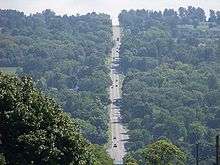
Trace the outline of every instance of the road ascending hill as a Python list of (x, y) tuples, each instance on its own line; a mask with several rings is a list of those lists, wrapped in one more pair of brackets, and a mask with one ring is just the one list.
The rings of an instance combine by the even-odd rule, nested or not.
[(113, 159), (114, 159), (114, 164), (123, 164), (123, 157), (125, 156), (126, 152), (125, 148), (125, 144), (128, 139), (128, 137), (126, 129), (121, 122), (120, 106), (119, 108), (119, 106), (121, 97), (120, 94), (120, 88), (121, 88), (120, 84), (118, 68), (119, 66), (119, 57), (120, 37), (120, 30), (119, 26), (113, 26), (113, 39), (115, 42), (115, 44), (112, 50), (112, 54), (111, 56), (112, 60), (111, 67), (111, 71), (110, 75), (113, 83), (111, 87), (110, 88), (110, 98), (112, 102), (110, 106), (110, 114), (111, 134), (112, 132), (111, 141), (111, 145), (108, 151)]

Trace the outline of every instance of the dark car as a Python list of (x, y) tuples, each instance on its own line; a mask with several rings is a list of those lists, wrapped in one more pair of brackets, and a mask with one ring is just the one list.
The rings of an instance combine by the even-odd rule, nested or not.
[(115, 145), (114, 143), (113, 147), (117, 147), (116, 143)]
[(116, 137), (113, 137), (113, 139), (116, 139)]
[(118, 87), (118, 85), (115, 86)]

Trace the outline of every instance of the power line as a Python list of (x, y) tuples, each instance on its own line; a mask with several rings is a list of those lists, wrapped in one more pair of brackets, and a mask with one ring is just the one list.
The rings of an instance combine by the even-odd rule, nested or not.
[(216, 165), (219, 165), (219, 135), (217, 135), (216, 138)]
[(199, 144), (197, 142), (196, 147), (196, 165), (199, 165)]

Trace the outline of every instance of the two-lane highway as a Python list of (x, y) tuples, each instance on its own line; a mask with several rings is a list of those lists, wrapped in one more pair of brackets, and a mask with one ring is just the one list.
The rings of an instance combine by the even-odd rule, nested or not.
[(112, 60), (111, 67), (111, 71), (110, 75), (113, 83), (111, 87), (110, 88), (110, 98), (112, 102), (110, 106), (110, 118), (111, 130), (112, 134), (111, 141), (112, 143), (109, 149), (108, 148), (109, 153), (114, 160), (114, 164), (123, 164), (123, 157), (125, 156), (126, 152), (125, 148), (125, 144), (128, 139), (127, 131), (126, 129), (121, 122), (121, 119), (120, 108), (118, 105), (120, 102), (121, 97), (120, 94), (120, 88), (121, 88), (120, 84), (118, 68), (119, 66), (119, 57), (120, 37), (120, 30), (119, 26), (113, 26), (113, 39), (115, 42), (115, 44), (112, 50), (112, 54), (111, 56)]

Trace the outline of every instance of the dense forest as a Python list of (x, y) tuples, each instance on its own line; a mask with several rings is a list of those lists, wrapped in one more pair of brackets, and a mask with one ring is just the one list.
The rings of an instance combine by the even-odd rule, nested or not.
[(1, 112), (0, 135), (0, 165), (9, 164), (67, 164), (87, 165), (90, 164), (99, 165), (108, 164), (112, 164), (112, 161), (107, 154), (103, 147), (91, 144), (82, 136), (76, 120), (74, 120), (62, 110), (60, 106), (52, 99), (46, 96), (41, 92), (35, 88), (32, 79), (29, 77), (19, 77), (7, 75), (0, 73), (0, 108)]
[[(216, 11), (210, 10), (210, 17), (207, 18), (203, 9), (189, 6), (188, 8), (180, 7), (178, 11), (171, 9), (166, 9), (163, 11), (139, 10), (122, 11), (119, 16), (119, 20), (123, 35), (120, 49), (121, 69), (125, 76), (122, 89), (122, 101), (121, 105), (123, 116), (123, 120), (128, 126), (130, 139), (126, 147), (129, 152), (126, 158), (126, 162), (135, 162), (139, 164), (146, 164), (146, 150), (151, 151), (149, 144), (161, 139), (164, 139), (174, 144), (184, 151), (187, 159), (186, 164), (195, 164), (196, 146), (198, 143), (199, 147), (200, 164), (212, 164), (215, 156), (215, 136), (220, 127), (220, 88), (219, 84), (220, 76), (220, 12)], [(155, 147), (158, 145), (151, 145)]]
[[(0, 135), (0, 164), (43, 164), (79, 164), (109, 165), (113, 163), (103, 146), (108, 142), (109, 124), (108, 106), (110, 103), (108, 89), (112, 84), (109, 66), (109, 55), (113, 46), (112, 35), (112, 23), (109, 15), (104, 14), (90, 13), (83, 15), (69, 16), (65, 15), (60, 16), (48, 9), (40, 13), (32, 14), (28, 16), (21, 12), (13, 10), (0, 10), (0, 71), (13, 72), (17, 75), (10, 75), (0, 72), (0, 108), (1, 112)], [(122, 99), (117, 101), (121, 109), (122, 120), (128, 127), (129, 140), (126, 146), (128, 153), (124, 159), (124, 164), (128, 165), (157, 164), (195, 164), (196, 146), (199, 146), (199, 154), (200, 164), (213, 164), (215, 153), (215, 137), (220, 129), (220, 11), (211, 10), (208, 18), (203, 9), (190, 6), (186, 8), (180, 7), (178, 11), (167, 9), (163, 11), (144, 10), (123, 10), (119, 16), (122, 38), (119, 52), (120, 56), (120, 69), (123, 74), (122, 93)]]
[(41, 13), (37, 13), (29, 16), (24, 15), (24, 13), (12, 10), (0, 10), (0, 67), (15, 68), (18, 75), (29, 75), (33, 78), (37, 87), (43, 90), (46, 94), (51, 96), (62, 105), (64, 111), (69, 113), (77, 120), (81, 127), (81, 131), (90, 142), (98, 144), (103, 144), (107, 142), (108, 138), (107, 132), (108, 128), (108, 119), (107, 106), (109, 102), (107, 89), (111, 82), (109, 75), (109, 70), (106, 64), (112, 45), (112, 24), (109, 15), (92, 13), (86, 15), (68, 16), (57, 16), (52, 10), (46, 10)]
[[(4, 128), (18, 124), (22, 127), (13, 127), (11, 131), (18, 129), (19, 132), (11, 135), (12, 141), (5, 141), (6, 146), (0, 152), (3, 153), (8, 163), (19, 163), (22, 158), (29, 164), (40, 164), (45, 163), (60, 164), (61, 160), (64, 164), (74, 163), (79, 164), (87, 164), (91, 163), (99, 165), (113, 163), (102, 146), (108, 142), (108, 112), (107, 106), (109, 103), (108, 88), (111, 84), (111, 80), (109, 76), (108, 59), (113, 44), (112, 39), (112, 23), (109, 15), (92, 13), (84, 15), (68, 16), (59, 16), (49, 9), (42, 12), (27, 16), (22, 12), (11, 10), (0, 10), (0, 69), (7, 72), (12, 70), (19, 76), (27, 75), (33, 78), (33, 86), (43, 91), (44, 94), (55, 99), (58, 103), (49, 101), (39, 94), (35, 96), (40, 98), (34, 102), (31, 109), (36, 110), (37, 115), (32, 111), (27, 113), (29, 118), (21, 111), (19, 117), (14, 118), (13, 115), (18, 113), (19, 109), (13, 109), (12, 118), (7, 119), (3, 125)], [(16, 98), (22, 87), (19, 87), (21, 80), (1, 75), (1, 100), (0, 103), (1, 111), (7, 111), (3, 104), (4, 94), (9, 95), (9, 101)], [(64, 113), (64, 121), (62, 121), (60, 109), (62, 109), (70, 115), (74, 119), (74, 123), (67, 119)], [(48, 107), (48, 110), (52, 109), (52, 112), (38, 112), (38, 107)], [(19, 150), (24, 150), (24, 153), (15, 155)], [(21, 104), (22, 98), (15, 103), (15, 105)], [(6, 88), (4, 82), (8, 80), (9, 86)], [(3, 115), (11, 114), (12, 109), (8, 112), (4, 112)], [(58, 120), (64, 123), (59, 126)], [(57, 103), (62, 107), (57, 109)], [(13, 144), (19, 145), (17, 147), (13, 148)], [(49, 118), (42, 119), (42, 115)], [(99, 144), (91, 146), (90, 143)], [(2, 89), (6, 89), (5, 94)], [(21, 97), (26, 96), (21, 93)], [(22, 122), (27, 119), (27, 123)], [(55, 142), (58, 146), (53, 146)], [(35, 90), (31, 88), (30, 91)]]

